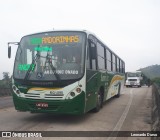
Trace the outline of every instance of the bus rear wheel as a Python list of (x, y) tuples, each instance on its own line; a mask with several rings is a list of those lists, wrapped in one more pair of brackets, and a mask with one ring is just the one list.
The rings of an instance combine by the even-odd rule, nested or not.
[(119, 84), (118, 89), (118, 94), (114, 97), (118, 98), (120, 97), (121, 84)]

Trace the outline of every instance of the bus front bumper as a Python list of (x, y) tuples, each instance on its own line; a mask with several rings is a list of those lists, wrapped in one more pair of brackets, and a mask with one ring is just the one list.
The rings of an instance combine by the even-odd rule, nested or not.
[[(72, 99), (62, 100), (51, 100), (37, 99), (39, 100), (34, 99), (30, 99), (19, 97), (13, 93), (13, 99), (15, 107), (16, 110), (21, 111), (30, 111), (32, 113), (45, 113), (62, 114), (74, 114), (76, 115), (80, 114), (84, 114), (85, 102), (85, 94), (83, 91), (81, 94)], [(47, 104), (47, 107), (37, 107), (36, 104), (38, 103), (43, 103)]]

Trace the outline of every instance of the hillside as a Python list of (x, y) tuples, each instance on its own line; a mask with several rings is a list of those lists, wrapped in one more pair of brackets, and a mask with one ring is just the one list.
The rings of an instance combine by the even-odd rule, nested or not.
[(138, 69), (143, 72), (142, 73), (146, 76), (151, 79), (158, 78), (160, 78), (160, 65), (151, 65), (153, 66), (149, 66), (144, 68)]

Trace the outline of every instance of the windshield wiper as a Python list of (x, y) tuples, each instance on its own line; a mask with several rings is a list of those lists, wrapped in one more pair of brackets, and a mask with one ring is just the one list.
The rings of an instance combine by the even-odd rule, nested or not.
[[(31, 63), (29, 68), (25, 76), (24, 80), (27, 80), (32, 69), (32, 66), (35, 65), (35, 62), (38, 61), (36, 60), (40, 58), (40, 55), (38, 51), (37, 52), (33, 60), (32, 59), (32, 63)], [(36, 66), (34, 66), (34, 67), (35, 67)]]
[(56, 73), (56, 68), (53, 66), (52, 61), (49, 61), (53, 58), (50, 58), (48, 52), (46, 58), (44, 69), (44, 72), (47, 66), (46, 67), (47, 62), (51, 68), (52, 71), (58, 81), (60, 80), (60, 76)]

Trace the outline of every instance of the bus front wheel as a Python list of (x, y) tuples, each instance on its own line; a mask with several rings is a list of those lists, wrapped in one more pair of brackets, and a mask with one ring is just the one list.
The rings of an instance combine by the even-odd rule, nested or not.
[(98, 93), (96, 101), (96, 106), (93, 110), (94, 112), (98, 112), (101, 108), (103, 103), (102, 98), (103, 100), (102, 95), (101, 93)]

